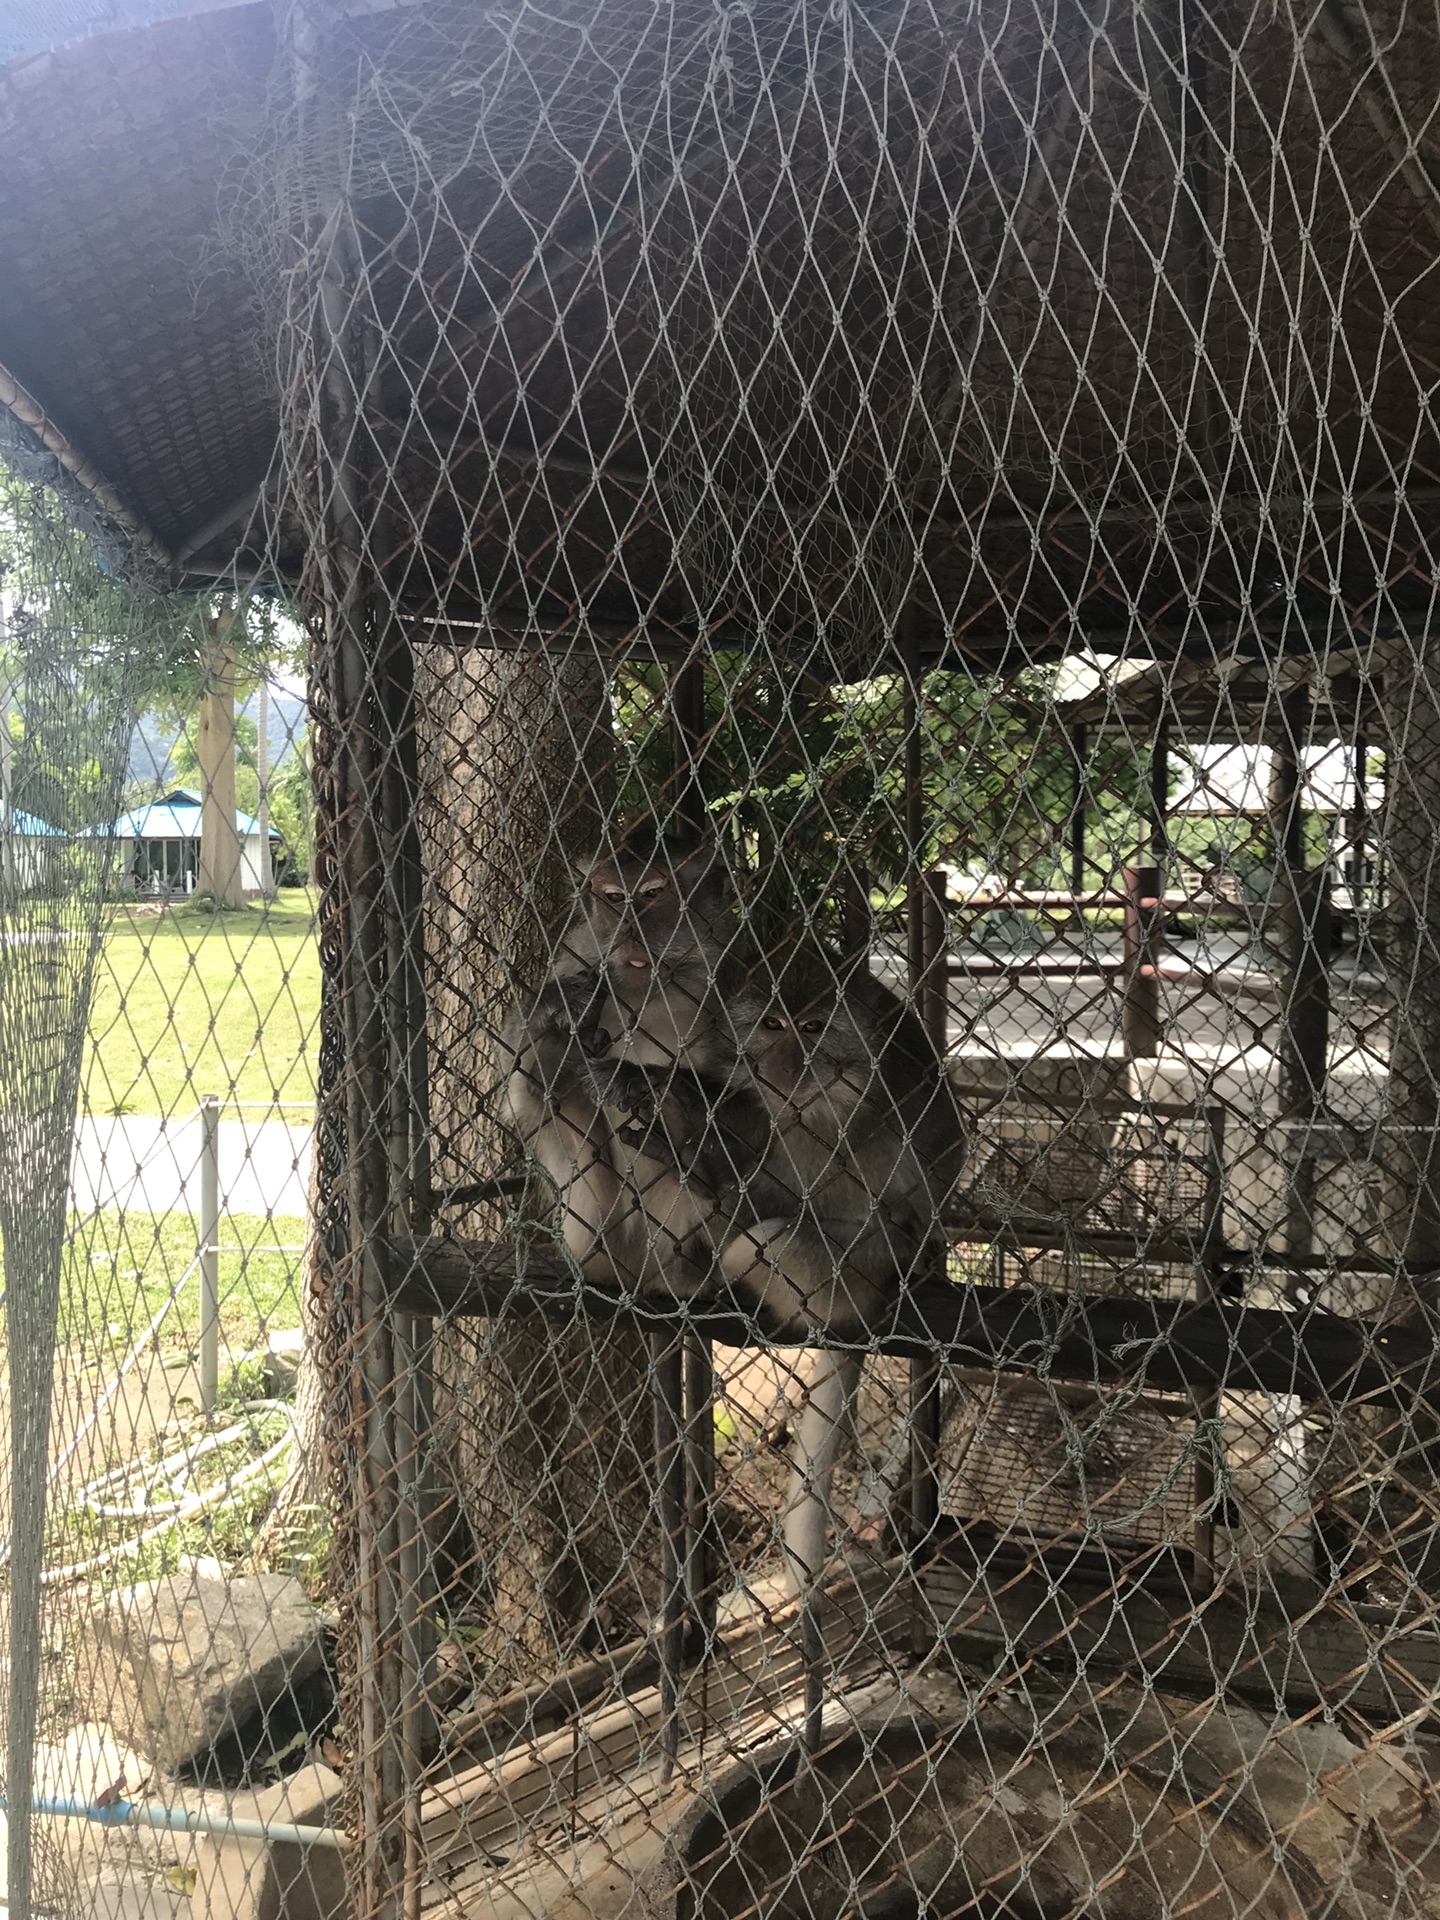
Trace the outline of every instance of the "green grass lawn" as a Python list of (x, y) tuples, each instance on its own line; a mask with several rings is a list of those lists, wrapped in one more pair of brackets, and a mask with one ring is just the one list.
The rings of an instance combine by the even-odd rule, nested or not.
[(277, 1105), (307, 1108), (313, 1100), (320, 984), (311, 893), (286, 890), (275, 901), (220, 913), (187, 905), (157, 913), (128, 907), (116, 909), (98, 961), (81, 1098), (84, 1113), (184, 1114), (196, 1106), (202, 1092), (215, 1092), (256, 1109)]
[[(74, 1223), (67, 1249), (58, 1330), (61, 1347), (93, 1361), (100, 1355), (124, 1357), (177, 1282), (177, 1295), (154, 1334), (154, 1341), (165, 1354), (178, 1356), (197, 1350), (200, 1319), (199, 1273), (194, 1266), (198, 1226), (185, 1211), (156, 1215), (106, 1210)], [(220, 1231), (219, 1287), (222, 1343), (234, 1356), (259, 1349), (268, 1330), (299, 1325), (299, 1280), (304, 1223), (301, 1218), (224, 1215)]]

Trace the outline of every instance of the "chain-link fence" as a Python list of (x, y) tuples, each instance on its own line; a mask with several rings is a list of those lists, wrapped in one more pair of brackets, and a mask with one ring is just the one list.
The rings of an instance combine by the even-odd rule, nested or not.
[[(159, 101), (202, 236), (193, 354), (130, 292), (107, 370), (72, 357), (131, 479), (116, 495), (13, 379), (18, 482), (4, 520), (31, 584), (4, 587), (11, 635), (5, 1014), (40, 1032), (26, 967), (74, 948), (65, 1033), (4, 1228), (11, 1351), (9, 1898), (74, 1911), (353, 1912), (720, 1916), (1391, 1915), (1439, 1912), (1440, 1462), (1433, 1365), (1440, 1128), (1440, 675), (1432, 658), (1437, 28), (1406, 8), (926, 4), (422, 4), (222, 9), (58, 48), (10, 94), (0, 143), (48, 140), (41, 110), (80, 101), (118, 160)], [(111, 678), (67, 668), (68, 730), (46, 784), (21, 766), (48, 688), (25, 622), (63, 612)], [(168, 338), (167, 404), (209, 448), (167, 468), (143, 396)], [(163, 275), (175, 231), (133, 199), (135, 251)], [(156, 762), (126, 770), (117, 746), (138, 711)], [(184, 119), (180, 76), (203, 71), (202, 115)], [(29, 940), (58, 899), (68, 946)], [(222, 353), (216, 287), (245, 322)]]

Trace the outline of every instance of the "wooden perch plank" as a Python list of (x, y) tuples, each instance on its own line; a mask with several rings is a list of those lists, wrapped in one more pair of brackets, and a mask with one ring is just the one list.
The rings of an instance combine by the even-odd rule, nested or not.
[(1041, 1571), (1007, 1572), (1001, 1577), (939, 1560), (924, 1572), (923, 1583), (939, 1635), (963, 1647), (970, 1641), (1012, 1648), (1015, 1662), (1052, 1659), (1075, 1666), (1150, 1673), (1160, 1684), (1251, 1701), (1267, 1709), (1306, 1712), (1319, 1705), (1342, 1706), (1384, 1726), (1416, 1719), (1433, 1725), (1440, 1710), (1440, 1639), (1428, 1621), (1381, 1621), (1332, 1597), (1301, 1617), (1269, 1598), (1219, 1588), (1206, 1597), (1169, 1595), (1131, 1586), (1123, 1578), (1089, 1587), (1072, 1581), (1062, 1586)]
[[(939, 1353), (957, 1364), (1098, 1383), (1140, 1378), (1155, 1390), (1202, 1387), (1280, 1392), (1329, 1403), (1372, 1395), (1411, 1407), (1440, 1388), (1435, 1342), (1427, 1325), (1399, 1323), (1379, 1327), (1316, 1311), (1291, 1313), (1209, 1300), (1195, 1302), (1089, 1297), (1032, 1287), (998, 1288), (930, 1282), (914, 1287), (896, 1309), (893, 1321), (864, 1344), (867, 1350), (918, 1357)], [(561, 1318), (627, 1316), (647, 1327), (689, 1325), (730, 1346), (772, 1345), (747, 1316), (725, 1309), (638, 1299), (581, 1279), (553, 1252), (505, 1243), (394, 1237), (390, 1243), (393, 1305), (404, 1312), (491, 1316), (517, 1311)]]

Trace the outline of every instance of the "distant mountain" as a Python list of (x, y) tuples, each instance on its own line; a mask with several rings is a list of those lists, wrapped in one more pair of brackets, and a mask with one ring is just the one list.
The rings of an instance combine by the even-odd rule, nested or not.
[[(131, 738), (126, 779), (169, 783), (170, 753), (180, 733), (172, 720), (151, 711), (142, 716)], [(304, 698), (295, 694), (271, 688), (268, 729), (271, 773), (275, 773), (304, 737), (306, 710)], [(240, 708), (241, 714), (258, 719), (258, 699), (252, 695)]]

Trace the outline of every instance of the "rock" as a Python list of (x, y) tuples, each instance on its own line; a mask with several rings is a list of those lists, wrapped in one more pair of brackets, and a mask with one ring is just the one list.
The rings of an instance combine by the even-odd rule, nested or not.
[[(200, 1838), (191, 1908), (193, 1920), (335, 1920), (346, 1904), (344, 1854), (334, 1847), (211, 1835)], [(310, 1763), (272, 1788), (232, 1794), (228, 1810), (234, 1817), (305, 1826), (331, 1825), (344, 1789), (339, 1775), (327, 1767)]]
[(294, 1393), (305, 1343), (303, 1328), (269, 1330), (261, 1358), (266, 1392), (276, 1398), (291, 1398)]
[(324, 1651), (320, 1618), (292, 1575), (267, 1573), (224, 1581), (190, 1571), (113, 1593), (95, 1616), (95, 1640), (89, 1681), (91, 1718), (108, 1720), (130, 1744), (172, 1772), (200, 1759), (221, 1740), (243, 1738), (248, 1727), (323, 1665)]

